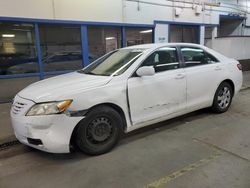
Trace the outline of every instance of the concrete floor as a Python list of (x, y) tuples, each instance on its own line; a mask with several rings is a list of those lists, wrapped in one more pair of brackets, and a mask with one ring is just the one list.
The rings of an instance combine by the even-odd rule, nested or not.
[(246, 71), (248, 72), (243, 72), (243, 88), (245, 88), (250, 87), (250, 71)]
[[(58, 155), (45, 153), (22, 145), (18, 145), (6, 150), (0, 151), (0, 188), (19, 187), (37, 187), (45, 188), (54, 187), (73, 187), (71, 188), (96, 187), (118, 188), (151, 187), (190, 188), (249, 188), (250, 186), (250, 115), (250, 89), (245, 88), (235, 98), (229, 111), (223, 114), (213, 114), (206, 110), (199, 111), (177, 118), (144, 128), (126, 135), (115, 149), (109, 153), (100, 156), (92, 157), (87, 156), (79, 152), (75, 152), (71, 154)], [(8, 121), (2, 122), (2, 119), (6, 119), (8, 108), (1, 107), (1, 126)]]

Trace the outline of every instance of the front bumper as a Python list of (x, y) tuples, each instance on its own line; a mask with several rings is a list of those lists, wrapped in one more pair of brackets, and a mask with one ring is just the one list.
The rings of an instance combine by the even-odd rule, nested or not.
[[(54, 153), (66, 153), (70, 152), (70, 141), (72, 133), (74, 129), (77, 124), (83, 117), (71, 117), (64, 114), (49, 115), (33, 116), (24, 116), (27, 112), (35, 103), (32, 101), (22, 98), (17, 95), (14, 100), (11, 110), (11, 119), (13, 130), (14, 128), (15, 135), (20, 142), (34, 148), (44, 151)], [(31, 140), (41, 140), (38, 142), (31, 142)]]

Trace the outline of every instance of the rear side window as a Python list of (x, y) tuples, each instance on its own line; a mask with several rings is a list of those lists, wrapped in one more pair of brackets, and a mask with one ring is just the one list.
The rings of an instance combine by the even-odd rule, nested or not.
[(159, 49), (153, 53), (143, 62), (142, 66), (154, 66), (155, 70), (155, 72), (160, 72), (168, 70), (171, 70), (179, 68), (179, 62), (176, 48), (174, 47), (164, 47)]
[(219, 62), (214, 56), (208, 53), (202, 49), (201, 48), (185, 47), (181, 47), (182, 56), (183, 56), (186, 67), (189, 67), (203, 65), (210, 64), (214, 63)]

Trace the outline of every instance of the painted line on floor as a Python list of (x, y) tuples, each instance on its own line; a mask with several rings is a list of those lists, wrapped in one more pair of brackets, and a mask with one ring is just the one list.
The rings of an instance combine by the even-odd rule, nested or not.
[(161, 178), (160, 179), (148, 184), (149, 185), (144, 186), (144, 188), (158, 188), (164, 185), (165, 185), (171, 181), (172, 181), (179, 177), (184, 175), (185, 174), (198, 168), (200, 168), (199, 167), (211, 162), (221, 156), (223, 154), (219, 151), (216, 151), (210, 156), (206, 158), (200, 160), (196, 162), (192, 163), (185, 167), (179, 170), (172, 173), (171, 174)]

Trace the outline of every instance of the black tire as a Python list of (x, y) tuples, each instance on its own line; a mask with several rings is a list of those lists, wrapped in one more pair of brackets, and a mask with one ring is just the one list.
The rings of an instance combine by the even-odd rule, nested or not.
[(229, 108), (231, 104), (233, 96), (233, 90), (231, 85), (227, 82), (222, 82), (217, 89), (215, 94), (212, 107), (212, 111), (216, 113), (222, 113), (226, 112)]
[(100, 106), (95, 108), (89, 112), (85, 118), (81, 121), (79, 125), (76, 133), (75, 142), (80, 150), (85, 153), (89, 155), (98, 155), (103, 154), (108, 152), (116, 145), (119, 140), (121, 136), (123, 123), (120, 114), (116, 110), (111, 107), (107, 106)]

